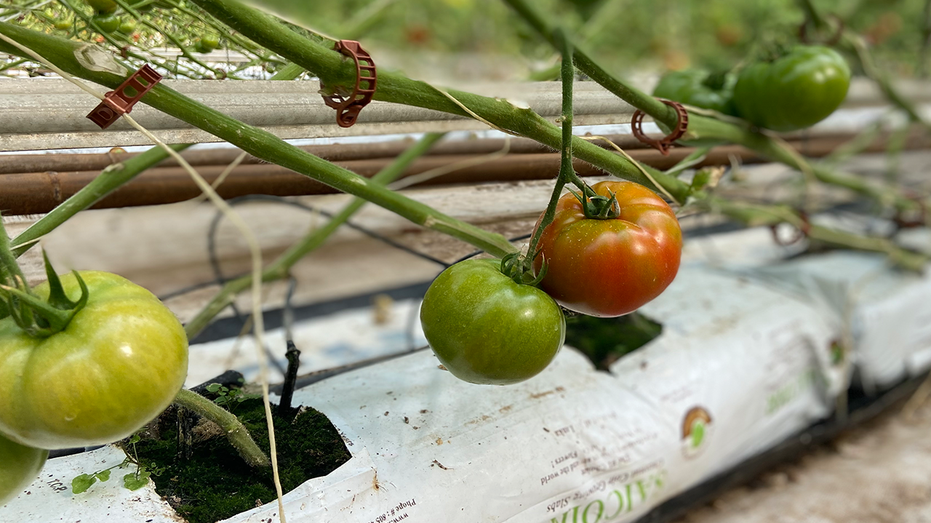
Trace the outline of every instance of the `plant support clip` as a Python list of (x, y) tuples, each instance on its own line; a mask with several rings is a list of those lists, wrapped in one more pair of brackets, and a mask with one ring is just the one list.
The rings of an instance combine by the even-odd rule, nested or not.
[(327, 106), (337, 110), (337, 122), (340, 127), (348, 128), (355, 123), (361, 110), (371, 101), (376, 88), (377, 78), (375, 64), (371, 57), (361, 46), (359, 42), (351, 40), (341, 40), (336, 43), (335, 50), (353, 59), (356, 66), (356, 83), (350, 96), (346, 97), (339, 94), (322, 95)]
[(104, 99), (86, 116), (102, 129), (106, 129), (123, 114), (130, 112), (134, 104), (162, 79), (161, 75), (146, 63), (120, 85), (116, 90), (106, 93)]
[(688, 114), (684, 107), (679, 103), (674, 101), (658, 98), (658, 100), (675, 109), (677, 113), (677, 125), (668, 135), (660, 139), (653, 139), (646, 136), (642, 129), (642, 122), (644, 117), (644, 113), (638, 109), (634, 113), (631, 120), (632, 133), (638, 140), (656, 149), (664, 156), (668, 156), (671, 145), (685, 134), (688, 124)]

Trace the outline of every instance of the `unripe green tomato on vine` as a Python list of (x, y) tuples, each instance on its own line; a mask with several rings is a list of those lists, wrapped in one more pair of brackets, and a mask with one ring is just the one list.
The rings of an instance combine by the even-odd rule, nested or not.
[(60, 30), (70, 30), (73, 26), (73, 21), (66, 19), (62, 20), (56, 20), (53, 24), (54, 28)]
[(96, 15), (91, 18), (97, 25), (102, 32), (107, 33), (112, 33), (118, 29), (120, 25), (120, 18), (112, 15)]
[(115, 12), (119, 7), (117, 3), (112, 0), (86, 0), (86, 2), (90, 7), (94, 9), (95, 13), (100, 14), (109, 14)]
[(435, 354), (444, 367), (459, 379), (476, 384), (507, 385), (530, 379), (546, 368), (556, 355), (565, 340), (565, 320), (561, 309), (551, 297), (537, 287), (517, 283), (500, 271), (501, 260), (474, 259), (457, 263), (443, 271), (433, 282), (425, 295), (420, 314), (423, 331)]
[(782, 132), (803, 129), (824, 119), (840, 106), (846, 96), (850, 81), (850, 69), (843, 57), (832, 49), (821, 46), (798, 46), (774, 60), (757, 62), (747, 66), (740, 73), (734, 89), (734, 100), (739, 116), (760, 127)]
[(136, 20), (132, 18), (128, 18), (123, 20), (119, 26), (118, 29), (119, 32), (125, 35), (131, 35), (135, 31), (137, 24)]
[(210, 50), (213, 50), (219, 47), (220, 42), (220, 38), (218, 34), (209, 32), (201, 36), (200, 40), (205, 47)]
[[(80, 275), (88, 288), (86, 305), (75, 313), (63, 330), (45, 337), (32, 337), (10, 316), (0, 320), (0, 432), (15, 442), (37, 448), (54, 449), (89, 446), (113, 442), (129, 436), (162, 412), (175, 398), (187, 375), (188, 355), (186, 333), (175, 315), (149, 291), (117, 275), (95, 271), (81, 271)], [(83, 294), (74, 273), (60, 277), (65, 294), (75, 302)], [(48, 300), (50, 286), (46, 282), (32, 289), (41, 300)]]
[(10, 440), (0, 434), (0, 507), (17, 496), (35, 480), (48, 457), (48, 451), (21, 445)]
[(654, 89), (653, 96), (679, 102), (684, 104), (714, 110), (729, 115), (736, 115), (736, 110), (733, 103), (733, 90), (736, 79), (735, 75), (726, 73), (712, 74), (707, 71), (695, 69), (668, 72), (664, 75)]

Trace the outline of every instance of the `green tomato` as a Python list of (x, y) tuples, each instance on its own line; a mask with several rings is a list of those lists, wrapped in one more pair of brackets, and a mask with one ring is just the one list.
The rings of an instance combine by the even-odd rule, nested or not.
[(71, 20), (64, 19), (66, 20), (56, 20), (53, 24), (54, 28), (60, 30), (68, 30), (72, 28), (73, 24)]
[(35, 480), (48, 457), (48, 451), (20, 445), (0, 435), (0, 506), (4, 505), (18, 495)]
[(100, 14), (109, 14), (114, 12), (118, 9), (118, 5), (115, 1), (111, 0), (86, 0), (86, 3), (94, 9), (95, 13)]
[(500, 271), (500, 260), (465, 260), (448, 268), (439, 275), (425, 294), (420, 316), (424, 333), (438, 359), (455, 376), (470, 383), (504, 385), (524, 381), (540, 373), (553, 359), (564, 342), (565, 334), (565, 319), (560, 308), (552, 298), (536, 287), (516, 283)]
[(112, 15), (96, 15), (91, 18), (97, 25), (102, 32), (108, 33), (112, 33), (118, 29), (121, 23), (120, 18)]
[(131, 18), (127, 18), (126, 20), (122, 21), (118, 28), (119, 32), (125, 35), (131, 35), (135, 31), (137, 23), (135, 19)]
[(669, 72), (661, 78), (653, 92), (653, 96), (679, 102), (685, 104), (716, 111), (729, 115), (736, 115), (736, 109), (733, 102), (733, 91), (737, 76), (730, 74), (712, 74), (707, 71), (694, 69)]
[[(80, 273), (90, 291), (86, 306), (77, 312), (65, 329), (46, 338), (33, 338), (20, 329), (11, 316), (0, 320), (0, 416), (0, 431), (18, 443), (39, 448), (55, 449), (96, 445), (115, 441), (129, 436), (165, 409), (182, 386), (187, 373), (188, 356), (186, 335), (178, 319), (149, 291), (119, 276), (103, 272), (88, 271)], [(80, 295), (80, 288), (73, 273), (60, 277), (66, 294), (75, 301)], [(49, 293), (48, 284), (42, 284), (33, 289), (38, 297), (45, 299)]]
[(778, 131), (791, 131), (806, 128), (822, 120), (832, 113), (845, 99), (850, 84), (850, 69), (843, 57), (833, 50), (822, 46), (798, 46), (785, 55), (770, 62), (759, 62), (745, 67), (740, 73), (734, 89), (734, 101), (739, 115), (757, 126)]
[(219, 45), (220, 41), (219, 35), (215, 33), (207, 33), (201, 36), (200, 40), (205, 47), (210, 50), (216, 49)]
[(194, 48), (195, 52), (203, 54), (209, 53), (213, 50), (207, 46), (201, 39), (197, 39), (194, 43)]

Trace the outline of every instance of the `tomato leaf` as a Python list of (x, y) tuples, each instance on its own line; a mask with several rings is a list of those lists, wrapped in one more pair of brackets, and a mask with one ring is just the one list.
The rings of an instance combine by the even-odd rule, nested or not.
[(148, 484), (148, 481), (151, 474), (148, 470), (141, 469), (135, 473), (126, 474), (123, 479), (125, 488), (133, 491), (141, 489)]
[(97, 480), (96, 476), (85, 474), (81, 474), (72, 479), (72, 492), (75, 494), (80, 494), (87, 491)]

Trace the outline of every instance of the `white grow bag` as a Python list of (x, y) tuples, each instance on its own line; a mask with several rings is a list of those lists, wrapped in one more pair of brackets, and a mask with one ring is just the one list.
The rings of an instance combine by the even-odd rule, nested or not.
[[(595, 371), (588, 359), (567, 347), (547, 370), (532, 380), (508, 388), (470, 385), (439, 369), (431, 352), (425, 351), (332, 377), (295, 393), (295, 402), (311, 405), (327, 415), (344, 437), (353, 459), (326, 477), (313, 479), (284, 496), (287, 521), (367, 523), (458, 521), (558, 522), (633, 521), (670, 497), (767, 448), (829, 414), (833, 400), (843, 383), (842, 372), (829, 365), (829, 345), (838, 334), (809, 306), (772, 289), (701, 266), (686, 266), (666, 293), (642, 310), (665, 326), (662, 336), (614, 364), (611, 374)], [(86, 494), (72, 495), (68, 487), (73, 476), (98, 470), (122, 461), (120, 450), (105, 448), (94, 452), (51, 460), (30, 490), (0, 509), (0, 521), (94, 521), (173, 522), (179, 520), (151, 487), (133, 493), (121, 488), (116, 481), (95, 484)], [(275, 502), (228, 519), (239, 523), (277, 521)]]

